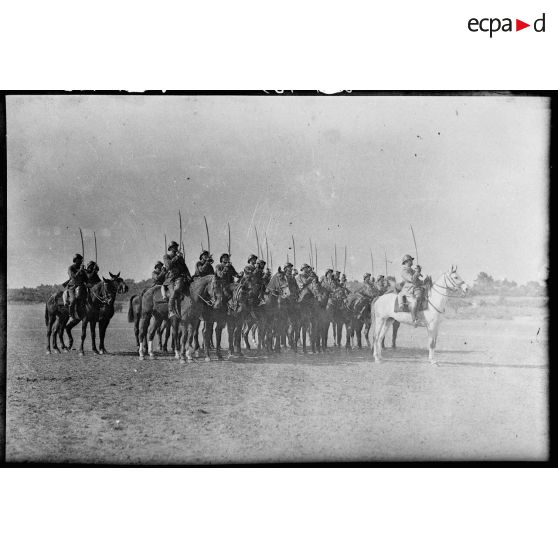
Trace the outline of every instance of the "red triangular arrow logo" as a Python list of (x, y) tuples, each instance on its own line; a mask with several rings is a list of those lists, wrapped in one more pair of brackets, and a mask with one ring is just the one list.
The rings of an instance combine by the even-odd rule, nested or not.
[(524, 22), (518, 19), (516, 19), (516, 31), (519, 31), (526, 28), (530, 26), (530, 24)]

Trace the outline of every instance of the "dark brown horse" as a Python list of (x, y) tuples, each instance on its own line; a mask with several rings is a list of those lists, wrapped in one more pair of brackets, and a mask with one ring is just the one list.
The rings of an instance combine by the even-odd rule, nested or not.
[[(67, 351), (71, 350), (73, 345), (73, 338), (71, 331), (81, 320), (82, 324), (82, 333), (79, 354), (84, 355), (84, 345), (88, 323), (90, 327), (92, 348), (95, 354), (106, 354), (105, 339), (106, 330), (114, 314), (114, 305), (117, 294), (124, 294), (129, 289), (119, 273), (115, 275), (109, 272), (111, 279), (103, 279), (88, 290), (84, 304), (77, 308), (79, 320), (69, 317), (69, 308), (61, 303), (62, 292), (55, 293), (46, 304), (45, 317), (47, 328), (47, 354), (50, 354), (50, 338), (54, 324), (57, 323), (54, 333), (54, 340), (59, 336), (63, 348)], [(96, 327), (99, 323), (99, 351), (96, 346)], [(64, 330), (68, 337), (68, 347), (63, 345), (63, 334)], [(55, 350), (59, 351), (54, 341)]]
[(249, 348), (247, 336), (254, 323), (258, 332), (258, 348), (264, 347), (267, 352), (280, 352), (281, 346), (281, 337), (286, 335), (288, 324), (288, 316), (287, 312), (288, 304), (291, 295), (289, 285), (285, 275), (281, 272), (277, 272), (270, 280), (266, 287), (264, 298), (258, 306), (253, 308), (248, 316), (243, 330), (246, 348)]

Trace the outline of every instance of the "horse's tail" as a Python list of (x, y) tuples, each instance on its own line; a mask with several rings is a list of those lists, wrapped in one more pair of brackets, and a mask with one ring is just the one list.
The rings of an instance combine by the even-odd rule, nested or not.
[(45, 324), (48, 328), (49, 322), (49, 316), (48, 307), (48, 303), (49, 302), (45, 303)]
[(129, 303), (128, 314), (127, 313), (128, 322), (132, 323), (134, 322), (134, 318), (133, 301), (136, 297), (138, 295), (133, 295), (130, 299)]

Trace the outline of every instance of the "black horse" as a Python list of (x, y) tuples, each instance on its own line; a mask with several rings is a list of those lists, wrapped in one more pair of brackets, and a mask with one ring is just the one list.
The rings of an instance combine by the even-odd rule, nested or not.
[[(115, 275), (109, 272), (111, 279), (103, 279), (88, 290), (84, 303), (77, 308), (79, 320), (69, 317), (69, 308), (61, 303), (62, 293), (58, 292), (52, 296), (46, 304), (45, 315), (45, 320), (47, 327), (47, 354), (50, 354), (50, 341), (54, 325), (56, 324), (54, 330), (53, 347), (55, 351), (60, 352), (56, 343), (57, 334), (65, 351), (72, 350), (73, 342), (71, 331), (81, 320), (82, 324), (81, 344), (79, 351), (80, 356), (84, 354), (84, 344), (88, 324), (90, 325), (92, 349), (95, 354), (106, 354), (105, 341), (105, 336), (108, 325), (114, 314), (114, 305), (117, 294), (125, 294), (129, 288), (120, 276), (120, 272)], [(99, 323), (99, 351), (96, 346), (96, 327)], [(63, 331), (68, 335), (68, 347), (63, 344)]]

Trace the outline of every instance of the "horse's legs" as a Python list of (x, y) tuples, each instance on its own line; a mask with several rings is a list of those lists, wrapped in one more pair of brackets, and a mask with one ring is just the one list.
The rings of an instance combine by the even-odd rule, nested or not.
[[(48, 316), (47, 333), (47, 347), (46, 354), (51, 354), (51, 339), (53, 327), (53, 325), (56, 320), (56, 315), (49, 314)], [(56, 338), (54, 335), (53, 344), (55, 348), (56, 346)], [(55, 334), (56, 336), (56, 331)]]
[(81, 339), (80, 348), (78, 354), (81, 356), (85, 355), (84, 354), (84, 343), (86, 336), (87, 327), (88, 323), (87, 318), (82, 319), (82, 326)]
[(99, 354), (96, 344), (96, 323), (98, 323), (94, 320), (91, 320), (89, 323), (91, 335), (91, 340), (92, 350), (95, 354)]
[(396, 321), (398, 320), (393, 320), (392, 329), (392, 348), (396, 350), (396, 343), (398, 330), (400, 326), (400, 322)]
[(211, 341), (213, 330), (213, 320), (209, 317), (205, 317), (204, 320), (203, 335), (205, 355), (205, 361), (208, 362), (210, 361), (210, 351)]
[(226, 325), (225, 321), (221, 318), (217, 318), (217, 320), (215, 323), (215, 343), (217, 358), (221, 360), (222, 358), (221, 351), (222, 331)]
[(140, 330), (140, 313), (138, 312), (134, 317), (134, 334), (136, 341), (136, 347), (139, 348), (140, 344), (139, 332)]
[(382, 343), (383, 335), (385, 335), (386, 325), (386, 319), (382, 318), (376, 317), (374, 328), (374, 335), (373, 339), (374, 351), (374, 358), (376, 362), (380, 362), (382, 355)]
[(71, 331), (75, 325), (80, 322), (74, 320), (70, 317), (66, 323), (64, 327), (65, 331), (68, 336), (68, 344), (67, 351), (70, 351), (72, 348), (74, 340)]
[(432, 327), (428, 327), (427, 332), (428, 330), (429, 342), (429, 362), (434, 365), (438, 364), (435, 358), (435, 351), (437, 339), (438, 332), (436, 326)]
[(168, 319), (163, 320), (164, 328), (164, 334), (165, 334), (162, 348), (162, 352), (167, 353), (168, 351), (168, 342), (170, 335), (170, 325)]
[(147, 334), (147, 339), (148, 353), (150, 358), (153, 359), (155, 358), (155, 354), (153, 348), (153, 340), (155, 336), (159, 331), (162, 318), (158, 315), (154, 314), (149, 324)]
[(252, 349), (248, 340), (249, 332), (252, 326), (252, 320), (251, 318), (247, 318), (245, 323), (241, 323), (240, 327), (241, 331), (241, 335), (244, 341), (246, 351)]
[(363, 326), (362, 321), (358, 320), (357, 319), (353, 325), (353, 334), (356, 339), (357, 347), (358, 349), (362, 349), (362, 328)]
[(105, 335), (108, 327), (108, 323), (109, 322), (104, 319), (100, 319), (98, 323), (99, 323), (99, 340), (100, 338), (99, 346), (99, 350), (100, 354), (106, 354), (109, 352), (106, 350), (105, 343)]
[(367, 321), (364, 325), (364, 334), (365, 340), (367, 344), (367, 348), (370, 349), (371, 347), (370, 341), (369, 338), (369, 333), (371, 326), (372, 325), (368, 322)]

